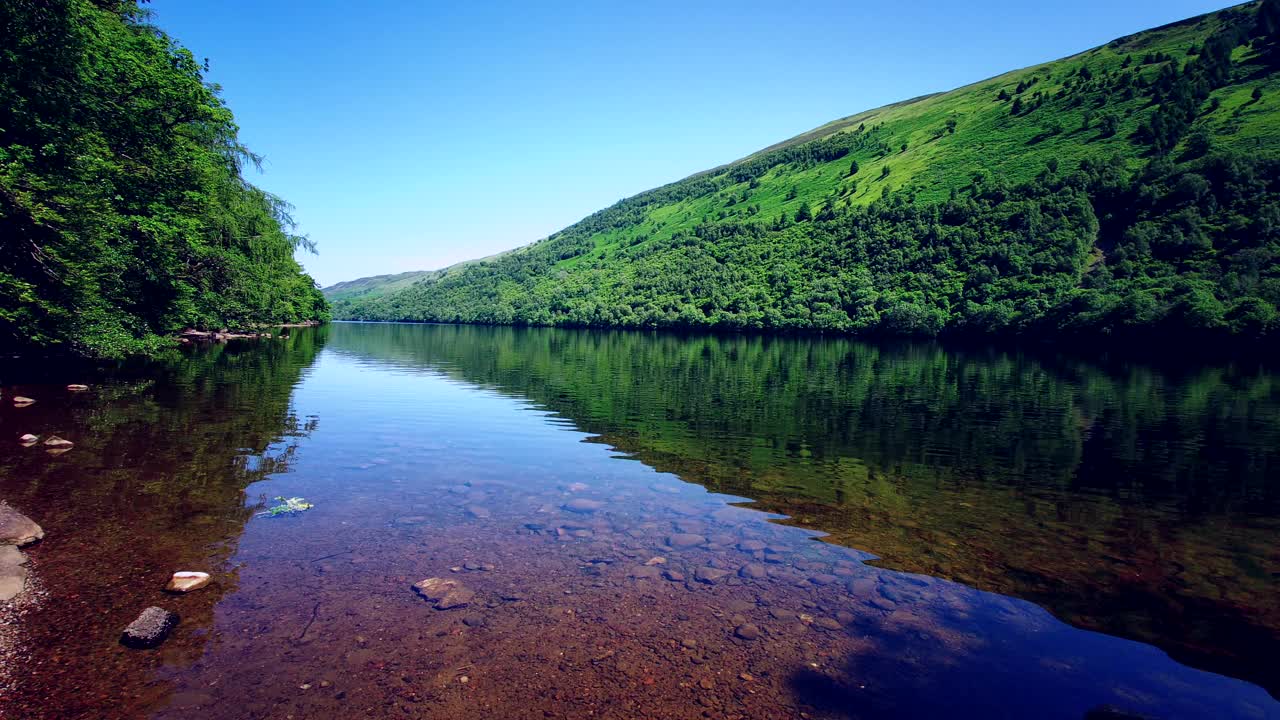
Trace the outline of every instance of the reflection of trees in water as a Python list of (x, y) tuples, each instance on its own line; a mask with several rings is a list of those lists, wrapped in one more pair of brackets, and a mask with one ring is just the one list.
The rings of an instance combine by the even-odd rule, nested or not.
[(946, 350), (934, 344), (867, 344), (846, 340), (400, 325), (334, 327), (334, 350), (447, 373), (465, 381), (538, 402), (654, 467), (718, 491), (753, 498), (764, 508), (792, 516), (791, 522), (832, 533), (831, 541), (875, 551), (889, 566), (946, 577), (1039, 602), (1075, 624), (1154, 643), (1198, 664), (1278, 687), (1270, 662), (1258, 661), (1280, 643), (1280, 610), (1273, 603), (1280, 560), (1273, 546), (1280, 506), (1280, 385), (1271, 374), (1225, 366), (1171, 372), (1138, 365), (1099, 366), (1065, 359), (986, 350)]
[[(292, 389), (323, 346), (326, 330), (302, 330), (272, 341), (211, 346), (169, 361), (128, 368), (95, 383), (94, 391), (62, 400), (53, 388), (20, 420), (36, 434), (55, 432), (76, 442), (75, 450), (51, 460), (45, 453), (0, 449), (0, 492), (43, 524), (48, 538), (30, 552), (49, 599), (27, 617), (22, 627), (31, 646), (48, 659), (40, 673), (20, 675), (21, 690), (12, 696), (33, 707), (15, 709), (16, 716), (76, 716), (100, 705), (94, 687), (148, 687), (143, 697), (122, 700), (121, 717), (154, 704), (169, 692), (167, 683), (143, 683), (150, 670), (195, 662), (202, 655), (216, 602), (235, 587), (236, 572), (225, 565), (255, 508), (246, 506), (245, 487), (288, 469), (300, 440), (315, 428), (316, 419), (297, 418), (291, 405)], [(155, 603), (182, 614), (181, 631), (156, 653), (121, 655), (113, 640), (140, 610)], [(161, 591), (171, 571), (182, 569), (222, 570), (215, 585), (188, 596), (169, 597)], [(77, 638), (78, 647), (66, 647), (67, 638)], [(64, 692), (71, 687), (86, 689), (80, 693)]]

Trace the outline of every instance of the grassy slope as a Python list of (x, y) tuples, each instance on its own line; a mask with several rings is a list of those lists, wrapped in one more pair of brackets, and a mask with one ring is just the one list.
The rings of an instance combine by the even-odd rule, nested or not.
[[(1064, 108), (1053, 102), (1038, 110), (1016, 117), (1010, 116), (1010, 103), (995, 99), (1003, 88), (1012, 96), (1019, 82), (1040, 79), (1023, 97), (1040, 90), (1051, 97), (1062, 88), (1062, 80), (1087, 67), (1097, 76), (1106, 68), (1118, 71), (1129, 54), (1137, 65), (1145, 54), (1163, 52), (1183, 62), (1189, 48), (1203, 41), (1219, 25), (1216, 16), (1210, 15), (1138, 34), (1063, 60), (1023, 69), (952, 91), (869, 111), (831, 123), (761, 152), (882, 123), (889, 146), (897, 148), (906, 142), (908, 150), (883, 157), (862, 152), (808, 169), (779, 166), (759, 180), (759, 188), (751, 189), (748, 183), (730, 184), (718, 193), (652, 209), (644, 224), (593, 235), (597, 251), (561, 263), (566, 267), (608, 255), (628, 238), (650, 233), (669, 236), (680, 230), (690, 231), (705, 217), (726, 209), (729, 218), (747, 218), (747, 206), (758, 205), (764, 218), (797, 209), (802, 201), (814, 206), (838, 187), (852, 205), (866, 205), (881, 197), (882, 191), (914, 190), (919, 201), (944, 200), (952, 190), (967, 187), (977, 173), (1002, 177), (1012, 184), (1033, 179), (1053, 157), (1069, 168), (1083, 159), (1118, 153), (1129, 158), (1134, 169), (1147, 162), (1129, 138), (1152, 109), (1141, 93), (1128, 103), (1113, 99), (1105, 108), (1121, 117), (1120, 131), (1110, 138), (1101, 138), (1099, 129), (1082, 130), (1085, 109), (1100, 116), (1099, 108)], [(1229, 86), (1213, 93), (1222, 103), (1220, 109), (1200, 119), (1195, 128), (1206, 127), (1214, 136), (1217, 147), (1250, 151), (1280, 147), (1280, 79), (1270, 75)], [(957, 133), (936, 136), (950, 117), (957, 121)], [(746, 194), (746, 201), (724, 209), (728, 196)], [(1262, 87), (1265, 94), (1261, 103), (1250, 104), (1254, 87)], [(851, 159), (859, 161), (860, 170), (856, 178), (847, 177)], [(1061, 134), (1043, 137), (1053, 122), (1065, 129)], [(1145, 66), (1145, 75), (1153, 78), (1162, 64)], [(786, 200), (792, 186), (799, 190), (796, 199)], [(883, 166), (891, 167), (889, 178), (880, 179)]]
[[(626, 202), (642, 202), (642, 213), (594, 232), (587, 231), (592, 218), (514, 253), (528, 252), (571, 235), (587, 235), (593, 249), (561, 261), (548, 277), (616, 264), (615, 272), (627, 273), (622, 252), (664, 242), (708, 223), (760, 221), (795, 212), (804, 202), (814, 209), (835, 192), (846, 207), (868, 206), (886, 193), (910, 193), (921, 203), (945, 200), (952, 191), (970, 187), (975, 176), (998, 177), (1011, 184), (1033, 180), (1053, 158), (1069, 169), (1084, 159), (1120, 155), (1134, 171), (1148, 162), (1147, 147), (1132, 140), (1133, 133), (1156, 109), (1145, 90), (1139, 89), (1129, 101), (1114, 93), (1080, 102), (1079, 92), (1056, 98), (1067, 82), (1078, 82), (1082, 67), (1097, 77), (1121, 72), (1126, 59), (1150, 82), (1166, 63), (1143, 64), (1144, 55), (1164, 52), (1176, 64), (1188, 61), (1188, 51), (1201, 43), (1223, 24), (1223, 13), (1214, 13), (1130, 36), (1068, 58), (1018, 70), (945, 93), (921, 97), (837, 120), (743, 159), (638, 196)], [(1212, 94), (1221, 106), (1201, 116), (1186, 137), (1203, 128), (1213, 136), (1215, 149), (1273, 155), (1280, 146), (1280, 82), (1274, 74), (1248, 71)], [(865, 146), (837, 160), (810, 166), (800, 163), (781, 163), (753, 182), (730, 182), (731, 169), (769, 152), (859, 130), (880, 127), (877, 137), (891, 152)], [(671, 202), (643, 203), (646, 197), (708, 179), (715, 183), (716, 190)], [(1012, 100), (997, 99), (1002, 89), (1014, 97), (1020, 83), (1033, 84), (1020, 95), (1026, 103), (1043, 92), (1043, 106), (1015, 116), (1011, 112)], [(1118, 133), (1106, 137), (1097, 126), (1103, 114), (1114, 114), (1119, 121)], [(368, 297), (406, 290), (400, 283), (372, 284)], [(336, 306), (337, 316), (360, 317), (360, 306)], [(859, 174), (849, 178), (850, 160), (860, 163)], [(1261, 102), (1251, 100), (1255, 87), (1264, 90)], [(1247, 63), (1249, 50), (1242, 46), (1236, 54)], [(955, 133), (945, 132), (949, 120), (955, 121)], [(607, 216), (618, 205), (592, 217)], [(1086, 113), (1094, 118), (1086, 128)]]

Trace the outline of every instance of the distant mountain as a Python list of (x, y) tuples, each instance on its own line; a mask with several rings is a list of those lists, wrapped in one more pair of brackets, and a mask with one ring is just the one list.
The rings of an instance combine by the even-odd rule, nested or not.
[(1280, 0), (1238, 6), (1116, 40), (1103, 47), (940, 94), (926, 96), (844, 118), (726, 165), (629, 198), (543, 240), (504, 255), (405, 280), (366, 279), (359, 295), (326, 290), (338, 318), (542, 325), (807, 330), (933, 335), (954, 332), (1139, 338), (1185, 331), (1183, 339), (1276, 336), (1280, 290)]
[(441, 271), (412, 271), (396, 274), (372, 276), (349, 281), (340, 282), (322, 289), (323, 294), (331, 301), (352, 300), (372, 295), (384, 295), (408, 287), (418, 280), (437, 276)]

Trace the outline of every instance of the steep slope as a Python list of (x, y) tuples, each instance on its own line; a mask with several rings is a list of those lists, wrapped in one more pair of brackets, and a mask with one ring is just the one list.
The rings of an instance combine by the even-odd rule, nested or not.
[(6, 350), (35, 348), (106, 357), (149, 352), (172, 343), (164, 337), (185, 327), (236, 327), (327, 318), (327, 303), (294, 258), (294, 251), (311, 243), (295, 234), (286, 203), (247, 182), (241, 170), (259, 160), (240, 143), (234, 118), (191, 53), (153, 26), (135, 0), (7, 0), (0, 4), (0, 346)]
[(955, 331), (1136, 336), (1184, 329), (1211, 336), (1257, 337), (1274, 333), (1280, 296), (1280, 98), (1276, 47), (1280, 2), (1265, 0), (1134, 35), (1070, 58), (1010, 73), (951, 92), (928, 96), (844, 118), (736, 162), (624, 200), (544, 240), (499, 258), (441, 272), (403, 289), (334, 303), (341, 318), (589, 326), (763, 328), (932, 334)]

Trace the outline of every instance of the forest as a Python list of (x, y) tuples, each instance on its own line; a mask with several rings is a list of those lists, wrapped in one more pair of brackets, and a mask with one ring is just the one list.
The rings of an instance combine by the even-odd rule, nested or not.
[(730, 165), (626, 199), (544, 240), (496, 258), (448, 269), (385, 292), (372, 283), (357, 293), (331, 296), (338, 318), (561, 326), (813, 331), (931, 336), (970, 333), (1102, 339), (1271, 340), (1277, 336), (1280, 299), (1280, 88), (1275, 72), (1280, 55), (1280, 0), (1265, 0), (1142, 33), (1078, 55), (962, 88), (846, 118)]
[(235, 118), (214, 85), (204, 80), (209, 65), (149, 23), (148, 13), (133, 0), (5, 0), (0, 7), (0, 343), (11, 349), (108, 358), (151, 353), (173, 344), (172, 335), (183, 329), (242, 329), (274, 324), (328, 319), (327, 301), (293, 256), (298, 249), (315, 250), (307, 238), (297, 234), (287, 202), (251, 184), (245, 174), (262, 160), (240, 142)]

